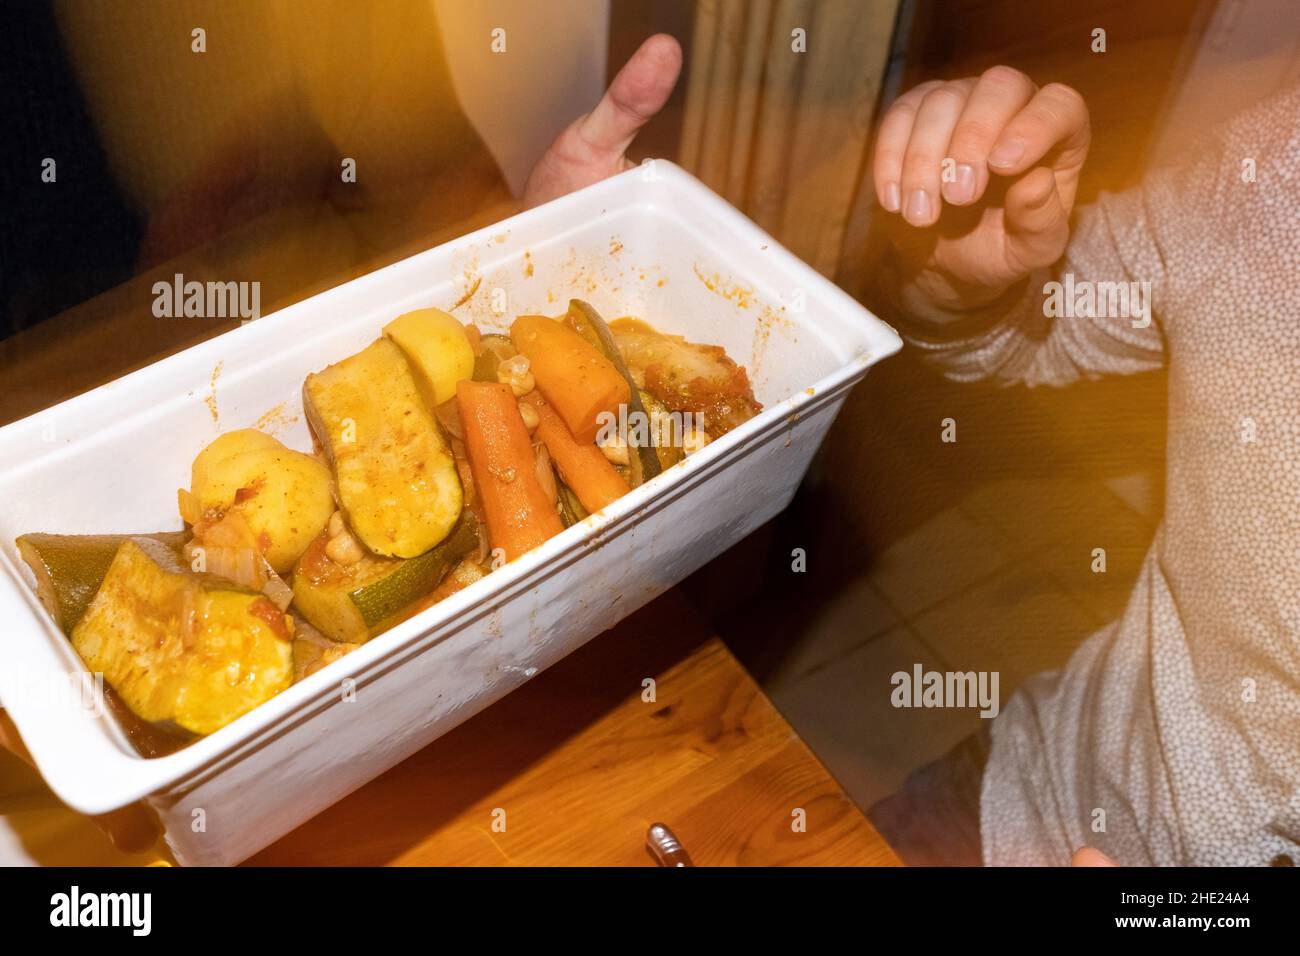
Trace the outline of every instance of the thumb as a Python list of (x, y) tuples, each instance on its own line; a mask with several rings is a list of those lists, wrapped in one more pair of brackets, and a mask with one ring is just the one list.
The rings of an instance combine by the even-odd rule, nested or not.
[(1052, 265), (1063, 254), (1069, 234), (1068, 214), (1059, 194), (1054, 173), (1050, 168), (1040, 166), (1025, 174), (1008, 188), (1004, 201), (1004, 217), (1008, 257), (1025, 271)]
[(682, 52), (677, 40), (667, 34), (657, 34), (647, 39), (617, 74), (599, 104), (577, 124), (577, 132), (588, 146), (597, 151), (621, 154), (626, 151), (639, 131), (664, 105), (676, 84), (682, 65)]
[(541, 158), (528, 177), (523, 196), (525, 209), (532, 207), (631, 168), (624, 154), (639, 131), (665, 104), (677, 80), (682, 66), (682, 51), (676, 40), (664, 33), (648, 38), (619, 72), (596, 107), (564, 130)]

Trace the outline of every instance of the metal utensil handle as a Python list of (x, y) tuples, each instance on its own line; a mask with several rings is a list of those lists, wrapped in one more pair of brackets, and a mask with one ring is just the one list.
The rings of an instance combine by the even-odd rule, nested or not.
[(694, 865), (690, 857), (673, 832), (665, 825), (660, 822), (651, 825), (647, 833), (647, 848), (661, 867), (693, 867)]

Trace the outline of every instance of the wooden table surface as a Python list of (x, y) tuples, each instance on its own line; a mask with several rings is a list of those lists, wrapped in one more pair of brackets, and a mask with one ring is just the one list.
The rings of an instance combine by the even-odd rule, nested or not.
[[(674, 589), (513, 693), (251, 859), (251, 865), (539, 865), (652, 866), (644, 837), (651, 822), (663, 822), (673, 829), (697, 865), (898, 865), (897, 857), (681, 593)], [(645, 678), (654, 678), (655, 701), (643, 701)]]

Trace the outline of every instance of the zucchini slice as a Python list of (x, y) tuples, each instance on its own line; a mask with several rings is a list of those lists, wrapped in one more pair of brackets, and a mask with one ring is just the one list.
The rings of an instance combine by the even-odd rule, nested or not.
[[(639, 390), (638, 394), (651, 423), (651, 440), (662, 471), (666, 470), (681, 461), (684, 457), (682, 442), (683, 436), (678, 434), (677, 421), (670, 417), (670, 411), (664, 403), (645, 390)], [(664, 438), (670, 439), (667, 443), (660, 442)], [(660, 429), (669, 434), (661, 433)]]
[(576, 495), (564, 482), (557, 479), (560, 516), (566, 528), (578, 523), (590, 515)]
[(134, 536), (122, 534), (100, 535), (69, 535), (38, 533), (24, 534), (15, 540), (20, 555), (32, 570), (36, 579), (38, 596), (59, 627), (69, 637), (98, 590), (121, 544), (129, 537), (146, 537), (178, 550), (188, 536), (183, 532), (161, 532)]
[[(571, 299), (566, 316), (567, 323), (598, 349), (615, 367), (628, 384), (630, 392), (628, 415), (640, 415), (644, 421), (650, 422), (649, 413), (643, 401), (643, 395), (626, 364), (609, 328), (595, 308), (581, 299)], [(642, 445), (629, 441), (629, 482), (632, 487), (637, 487), (661, 473), (664, 467), (652, 444)], [(629, 429), (629, 440), (633, 437)]]
[(307, 549), (293, 575), (294, 606), (299, 614), (330, 639), (353, 644), (365, 642), (389, 626), (393, 617), (434, 589), (456, 562), (479, 547), (478, 522), (470, 510), (466, 508), (452, 533), (433, 549), (414, 558), (396, 559), (366, 555), (354, 565), (340, 565), (329, 560), (323, 551), (328, 540), (324, 534)]
[(480, 344), (480, 353), (474, 363), (473, 380), (483, 382), (498, 382), (498, 364), (513, 357), (517, 351), (508, 336), (492, 333), (481, 335)]
[(372, 551), (381, 556), (412, 558), (421, 555), (448, 536), (462, 510), (463, 491), (452, 454), (417, 386), (401, 349), (387, 339), (379, 339), (357, 354), (308, 377), (304, 384), (304, 406), (308, 420), (332, 465), (339, 503), (353, 532)]
[(293, 679), (292, 621), (263, 595), (211, 575), (193, 573), (166, 544), (137, 536), (122, 542), (99, 589), (72, 634), (72, 643), (91, 672), (100, 672), (134, 714), (151, 723), (173, 724), (196, 734), (209, 734), (288, 687)]

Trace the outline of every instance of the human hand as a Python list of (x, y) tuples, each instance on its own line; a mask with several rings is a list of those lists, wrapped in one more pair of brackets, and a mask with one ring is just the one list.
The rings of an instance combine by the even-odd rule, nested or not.
[(639, 130), (663, 108), (676, 82), (682, 66), (682, 52), (677, 40), (665, 34), (657, 34), (647, 39), (614, 78), (604, 96), (592, 111), (578, 118), (560, 134), (530, 173), (524, 189), (524, 206), (535, 206), (629, 169), (634, 165), (625, 154)]
[(1118, 867), (1117, 863), (1097, 849), (1089, 847), (1082, 847), (1073, 854), (1070, 866), (1075, 867)]
[(1026, 75), (1010, 67), (997, 66), (974, 78), (923, 83), (899, 97), (884, 113), (872, 162), (876, 194), (882, 208), (899, 216), (891, 221), (891, 232), (903, 265), (904, 279), (936, 305), (954, 310), (987, 304), (1034, 269), (1055, 263), (1064, 252), (1079, 176), (1090, 145), (1088, 108), (1078, 91), (1056, 82), (1039, 89)]

